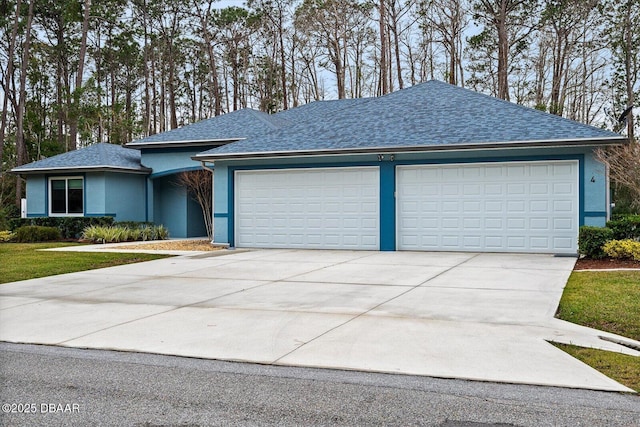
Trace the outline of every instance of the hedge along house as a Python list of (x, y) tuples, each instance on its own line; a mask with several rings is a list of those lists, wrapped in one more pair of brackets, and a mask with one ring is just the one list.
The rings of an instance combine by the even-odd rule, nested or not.
[(196, 160), (215, 165), (214, 198), (214, 240), (238, 247), (456, 251), (523, 252), (576, 254), (579, 225), (604, 225), (609, 213), (609, 188), (606, 168), (594, 158), (595, 147), (626, 142), (620, 135), (440, 82), (432, 81), (376, 98), (372, 98), (309, 115), (290, 126), (214, 148), (194, 156)]
[(122, 147), (101, 143), (13, 169), (27, 178), (28, 216), (84, 215), (113, 216), (118, 220), (150, 221), (167, 226), (173, 238), (206, 235), (200, 208), (176, 182), (178, 173), (205, 168), (214, 170), (214, 241), (239, 247), (534, 252), (576, 254), (579, 225), (604, 225), (609, 213), (607, 170), (593, 156), (596, 147), (627, 142), (623, 136), (436, 81), (431, 81), (378, 98), (315, 102), (271, 115), (246, 108), (136, 141)]

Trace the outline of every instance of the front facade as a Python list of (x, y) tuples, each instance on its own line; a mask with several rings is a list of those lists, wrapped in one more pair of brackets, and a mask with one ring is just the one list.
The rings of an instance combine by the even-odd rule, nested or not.
[[(204, 167), (214, 171), (214, 241), (237, 247), (386, 250), (576, 253), (578, 229), (581, 225), (604, 225), (609, 213), (607, 170), (595, 159), (594, 150), (603, 145), (625, 143), (619, 135), (434, 81), (378, 98), (315, 103), (269, 116), (251, 110), (210, 119), (216, 125), (186, 125), (181, 146), (170, 132), (129, 145), (141, 151), (142, 164), (151, 171), (146, 177), (144, 202), (147, 220), (165, 224), (185, 236), (198, 234), (195, 205), (174, 213), (188, 196), (172, 183), (174, 172)], [(77, 185), (73, 179), (64, 182), (67, 187)]]

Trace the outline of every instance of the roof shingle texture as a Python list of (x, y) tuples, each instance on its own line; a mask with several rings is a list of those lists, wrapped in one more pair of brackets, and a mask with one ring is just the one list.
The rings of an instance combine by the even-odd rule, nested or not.
[(130, 148), (139, 145), (157, 142), (179, 142), (198, 141), (231, 140), (256, 136), (289, 124), (277, 115), (271, 115), (247, 108), (208, 119), (203, 120), (175, 129), (150, 136), (127, 144)]
[[(255, 153), (378, 148), (417, 147), (425, 146), (509, 143), (531, 141), (549, 141), (612, 138), (620, 135), (492, 97), (434, 80), (376, 98), (361, 99), (345, 108), (341, 108), (312, 111), (305, 118), (288, 127), (273, 131), (206, 151), (202, 155), (220, 155)], [(297, 114), (293, 109), (289, 114)]]
[(53, 169), (76, 168), (94, 168), (101, 167), (142, 171), (147, 170), (141, 164), (141, 154), (139, 150), (125, 148), (118, 145), (103, 143), (97, 143), (81, 149), (68, 152), (18, 167), (12, 169), (15, 171), (26, 171), (34, 169)]

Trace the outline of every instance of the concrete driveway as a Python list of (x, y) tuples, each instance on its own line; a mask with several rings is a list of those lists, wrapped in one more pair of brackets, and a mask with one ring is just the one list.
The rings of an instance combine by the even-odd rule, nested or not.
[(603, 340), (599, 336), (617, 337), (552, 318), (575, 259), (545, 255), (450, 253), (281, 250), (227, 251), (187, 256), (0, 285), (0, 341), (135, 351), (271, 364), (333, 368), (620, 391), (631, 391), (552, 346), (548, 341), (579, 344), (640, 356), (640, 352)]

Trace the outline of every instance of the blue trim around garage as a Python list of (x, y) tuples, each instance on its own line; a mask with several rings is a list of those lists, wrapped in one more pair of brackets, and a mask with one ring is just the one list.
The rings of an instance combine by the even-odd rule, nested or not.
[(284, 164), (262, 165), (228, 166), (228, 175), (227, 192), (228, 198), (228, 213), (215, 213), (213, 217), (222, 218), (228, 218), (228, 240), (231, 247), (235, 246), (235, 230), (234, 179), (236, 171), (266, 170), (331, 168), (380, 166), (380, 251), (396, 251), (396, 165), (434, 165), (488, 163), (514, 162), (551, 161), (578, 161), (579, 208), (579, 226), (583, 225), (585, 221), (585, 216), (600, 216), (601, 212), (584, 212), (584, 199), (585, 191), (584, 180), (585, 154), (566, 155), (510, 156), (509, 156), (482, 158), (424, 159), (391, 161), (387, 159), (382, 161), (342, 162), (303, 164)]
[(228, 238), (228, 242), (230, 245), (230, 247), (235, 247), (235, 211), (234, 200), (235, 172), (236, 168), (229, 167), (228, 170), (228, 209), (227, 216)]
[(588, 212), (584, 212), (584, 216), (587, 217), (606, 217), (607, 213), (608, 212), (602, 211), (586, 211)]
[(396, 171), (395, 164), (391, 162), (380, 162), (380, 191), (379, 195), (380, 211), (379, 220), (380, 218), (380, 251), (396, 251), (396, 200), (395, 196), (396, 180)]
[(579, 227), (585, 225), (585, 216), (584, 212), (585, 200), (584, 201), (585, 195), (584, 174), (585, 164), (585, 160), (584, 155), (578, 155), (578, 171), (579, 197)]
[(46, 213), (40, 214), (27, 213), (27, 218), (33, 218), (48, 217), (48, 215)]

